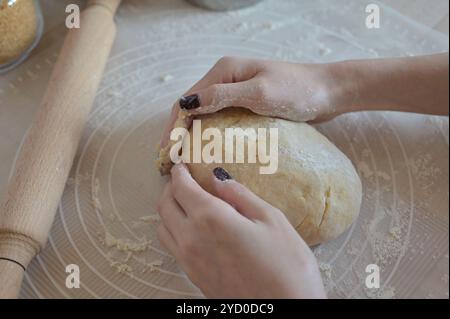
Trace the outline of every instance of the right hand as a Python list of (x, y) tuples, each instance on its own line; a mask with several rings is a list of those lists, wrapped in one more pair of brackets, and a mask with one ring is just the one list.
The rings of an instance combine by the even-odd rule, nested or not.
[[(172, 112), (160, 143), (161, 147), (166, 146), (180, 109), (184, 109), (193, 115), (212, 113), (227, 107), (243, 107), (261, 115), (286, 119), (294, 121), (319, 121), (331, 118), (339, 114), (333, 95), (336, 86), (333, 81), (333, 77), (326, 64), (300, 64), (253, 59), (248, 59), (232, 57), (224, 57), (173, 106)], [(186, 127), (190, 127), (192, 119), (188, 116)]]
[(193, 179), (185, 165), (179, 164), (172, 168), (171, 179), (166, 186), (157, 207), (162, 222), (158, 229), (158, 236), (163, 245), (171, 252), (193, 283), (199, 287), (206, 297), (215, 298), (327, 298), (314, 254), (292, 226), (282, 212), (260, 198), (234, 179), (224, 169), (216, 168), (210, 178), (214, 189), (213, 194), (207, 192)]

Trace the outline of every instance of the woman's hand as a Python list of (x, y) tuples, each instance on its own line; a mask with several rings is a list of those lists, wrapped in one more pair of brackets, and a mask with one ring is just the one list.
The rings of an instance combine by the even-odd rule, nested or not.
[[(227, 107), (244, 107), (258, 114), (298, 121), (324, 120), (338, 115), (337, 102), (334, 97), (335, 88), (334, 79), (326, 64), (300, 64), (262, 60), (231, 57), (224, 57), (173, 106), (171, 117), (167, 125), (160, 144), (162, 148), (167, 145), (168, 138), (181, 108), (193, 115), (212, 113)], [(187, 123), (188, 128), (191, 123)]]
[[(332, 118), (340, 114), (353, 111), (386, 110), (441, 115), (448, 115), (449, 95), (449, 70), (448, 53), (410, 57), (346, 61), (324, 64), (301, 64), (227, 57), (222, 59), (174, 105), (171, 116), (160, 142), (161, 147), (165, 147), (180, 110), (185, 108), (191, 115), (215, 112), (226, 107), (234, 106), (247, 108), (257, 114), (297, 121), (320, 121)], [(190, 126), (191, 117), (186, 117), (186, 127)]]
[(161, 242), (174, 256), (193, 283), (198, 286), (207, 297), (214, 298), (326, 298), (324, 288), (314, 255), (281, 212), (258, 197), (242, 185), (235, 181), (222, 168), (215, 169), (211, 177), (214, 181), (215, 195), (211, 194), (202, 189), (193, 179), (185, 166), (180, 164), (174, 166), (171, 171), (172, 179), (167, 185), (158, 204), (158, 209), (162, 222), (158, 229), (158, 235)]

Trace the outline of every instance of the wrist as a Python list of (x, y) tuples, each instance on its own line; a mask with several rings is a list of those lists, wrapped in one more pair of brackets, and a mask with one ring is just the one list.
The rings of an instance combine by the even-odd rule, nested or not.
[(328, 64), (326, 65), (327, 73), (329, 79), (329, 88), (331, 104), (334, 110), (335, 115), (362, 110), (363, 108), (363, 89), (365, 85), (361, 72), (358, 68), (356, 61), (343, 61)]

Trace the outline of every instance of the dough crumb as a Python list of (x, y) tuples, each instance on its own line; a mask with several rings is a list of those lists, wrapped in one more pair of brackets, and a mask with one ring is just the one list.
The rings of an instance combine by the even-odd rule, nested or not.
[(133, 270), (132, 267), (125, 263), (118, 262), (116, 261), (112, 261), (110, 264), (111, 267), (115, 269), (117, 273), (122, 274), (131, 274)]
[[(170, 169), (172, 168), (173, 164), (170, 158), (170, 150), (172, 146), (177, 142), (171, 141), (169, 139), (169, 143), (164, 147), (159, 146), (159, 152), (158, 157), (155, 162), (156, 165), (160, 172), (162, 176), (170, 174)], [(174, 127), (187, 128), (186, 118), (190, 116), (188, 112), (184, 110), (180, 110), (176, 122), (174, 123)]]
[(142, 273), (145, 273), (148, 269), (151, 273), (159, 269), (158, 268), (162, 266), (163, 265), (163, 261), (158, 259), (144, 264), (144, 270), (143, 268)]
[(140, 242), (134, 242), (130, 240), (126, 239), (119, 239), (114, 237), (109, 231), (105, 230), (103, 242), (104, 245), (109, 248), (114, 248), (122, 252), (142, 252), (146, 250), (151, 245), (151, 241), (145, 239)]
[(332, 266), (330, 264), (321, 262), (319, 264), (319, 268), (321, 272), (325, 277), (325, 279), (331, 279), (332, 273)]
[(365, 289), (365, 293), (368, 298), (375, 299), (391, 299), (395, 298), (395, 288), (393, 287), (383, 287), (385, 288), (377, 289)]

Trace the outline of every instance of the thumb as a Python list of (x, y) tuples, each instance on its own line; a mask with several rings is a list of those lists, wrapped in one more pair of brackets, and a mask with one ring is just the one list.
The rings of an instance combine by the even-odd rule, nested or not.
[(247, 108), (251, 110), (258, 106), (258, 87), (255, 79), (236, 83), (214, 84), (202, 89), (198, 90), (195, 94), (181, 98), (179, 103), (181, 108), (186, 110), (192, 115), (213, 113), (228, 107), (240, 107)]
[(214, 195), (223, 200), (232, 206), (241, 214), (251, 220), (263, 220), (268, 216), (268, 212), (274, 209), (271, 205), (263, 200), (243, 185), (233, 179), (229, 173), (224, 168), (218, 167), (213, 170), (212, 183)]

